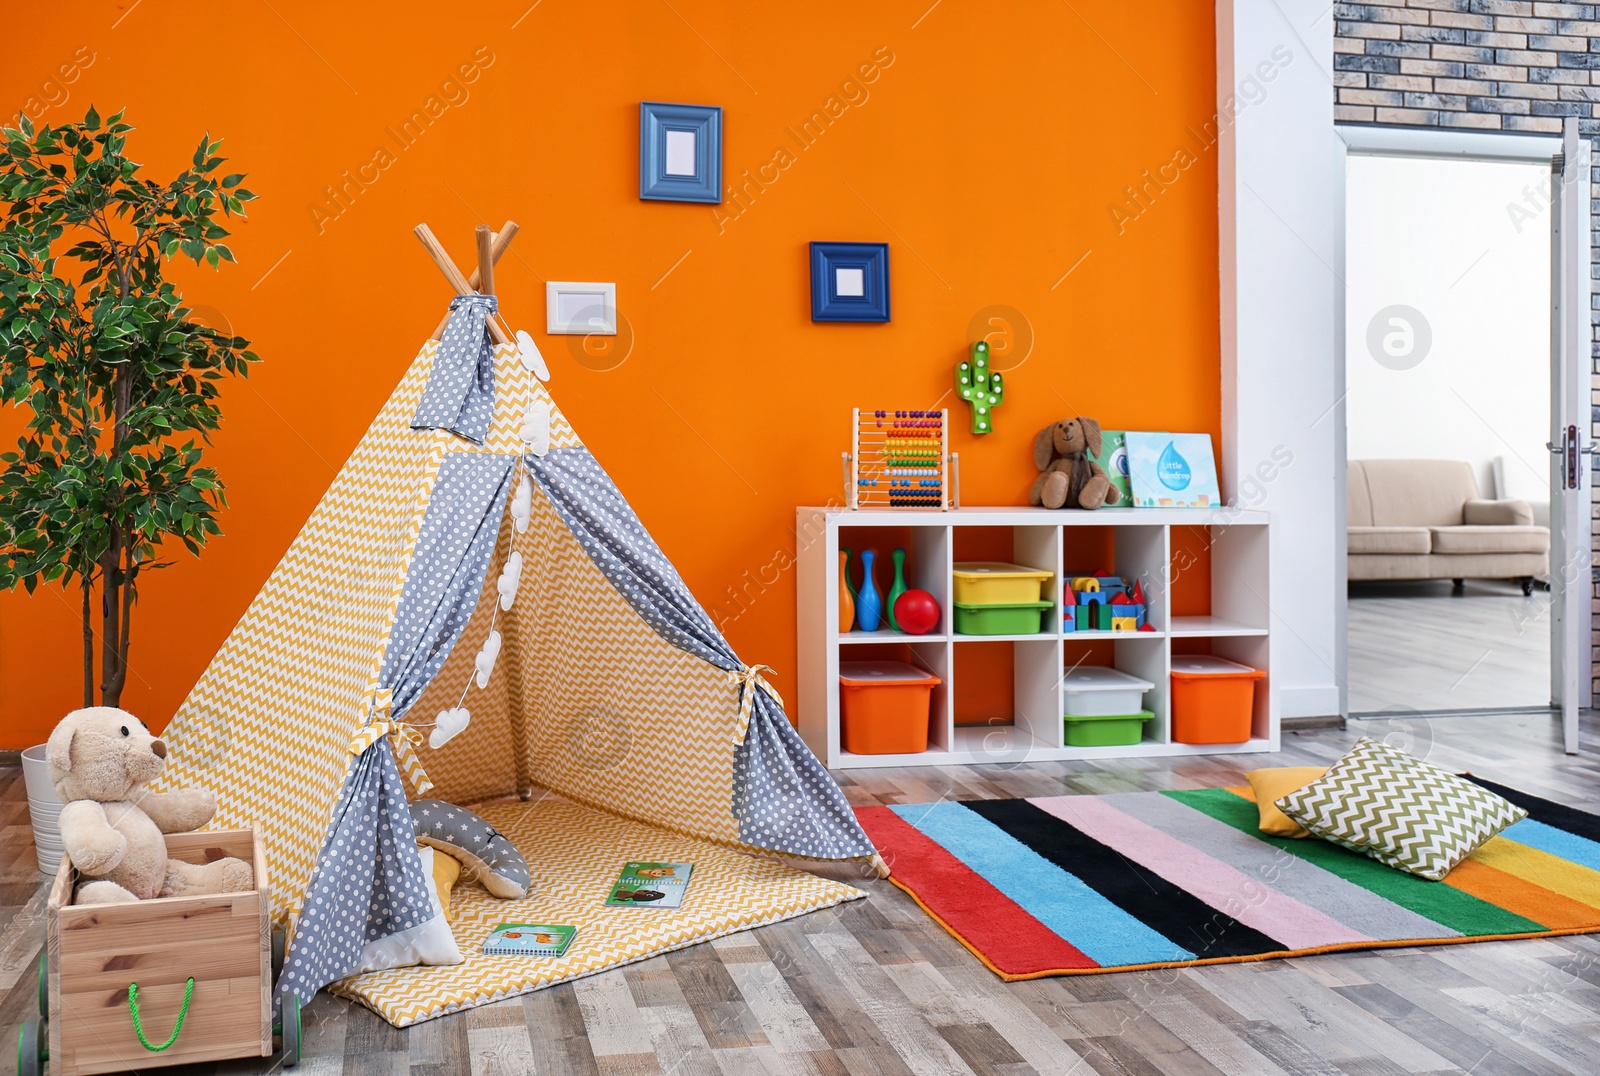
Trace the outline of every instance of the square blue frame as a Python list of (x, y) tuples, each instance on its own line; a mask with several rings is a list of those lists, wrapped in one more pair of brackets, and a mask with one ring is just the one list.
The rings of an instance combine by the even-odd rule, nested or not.
[[(722, 111), (720, 107), (677, 104), (645, 101), (640, 105), (640, 199), (645, 200), (668, 200), (720, 204), (722, 199)], [(692, 176), (670, 175), (666, 172), (666, 135), (669, 130), (688, 131), (695, 135), (695, 171)]]
[[(890, 314), (888, 247), (886, 243), (811, 242), (810, 247), (812, 314), (813, 322), (890, 322)], [(863, 294), (859, 296), (837, 294), (837, 269), (860, 268), (863, 272)]]

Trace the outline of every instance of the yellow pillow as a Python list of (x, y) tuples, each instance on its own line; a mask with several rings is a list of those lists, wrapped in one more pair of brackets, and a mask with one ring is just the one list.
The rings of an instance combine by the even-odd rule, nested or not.
[(451, 856), (430, 848), (432, 865), (432, 880), (440, 907), (448, 924), (451, 918), (451, 903), (452, 891), (461, 871), (461, 863)]
[(1276, 801), (1325, 775), (1328, 770), (1324, 767), (1279, 767), (1254, 770), (1245, 775), (1253, 791), (1259, 810), (1259, 828), (1261, 832), (1275, 836), (1291, 838), (1302, 838), (1309, 835), (1309, 831), (1278, 809)]

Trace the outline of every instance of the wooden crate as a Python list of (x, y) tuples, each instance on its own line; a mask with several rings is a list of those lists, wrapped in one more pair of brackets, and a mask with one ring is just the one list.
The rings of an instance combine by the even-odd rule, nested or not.
[[(256, 888), (249, 892), (78, 906), (70, 903), (76, 872), (65, 858), (49, 896), (47, 919), (50, 1072), (55, 1076), (112, 1072), (272, 1054), (271, 1002), (270, 884), (259, 831), (248, 829), (167, 835), (168, 857), (201, 864), (231, 855), (253, 864)], [(172, 1033), (189, 976), (196, 979), (191, 1004), (178, 1040), (167, 1050), (152, 1053), (139, 1042), (131, 1019), (128, 996), (130, 982), (139, 984), (138, 999), (146, 1039), (158, 1045)]]

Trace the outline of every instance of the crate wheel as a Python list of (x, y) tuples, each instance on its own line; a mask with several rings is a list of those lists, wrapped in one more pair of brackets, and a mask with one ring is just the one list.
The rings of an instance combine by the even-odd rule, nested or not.
[(22, 1026), (19, 1032), (17, 1054), (17, 1076), (40, 1076), (44, 1062), (47, 1058), (47, 1048), (43, 1033), (43, 1021), (36, 1019), (29, 1019)]
[(301, 1055), (302, 1020), (298, 998), (291, 995), (283, 1004), (281, 1034), (282, 1038), (281, 1063), (286, 1068), (298, 1065)]
[(286, 947), (286, 936), (282, 928), (274, 927), (270, 933), (271, 956), (271, 968), (274, 979), (280, 974), (285, 961)]
[(39, 1014), (42, 1020), (48, 1020), (48, 959), (47, 952), (41, 951), (38, 963), (38, 998)]

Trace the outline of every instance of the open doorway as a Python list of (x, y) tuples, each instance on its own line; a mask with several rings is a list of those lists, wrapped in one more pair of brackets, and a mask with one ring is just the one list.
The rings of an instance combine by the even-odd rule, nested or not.
[(1346, 396), (1348, 589), (1347, 634), (1349, 710), (1352, 714), (1544, 709), (1552, 702), (1551, 504), (1552, 356), (1553, 185), (1550, 161), (1353, 153), (1347, 159), (1346, 246)]

